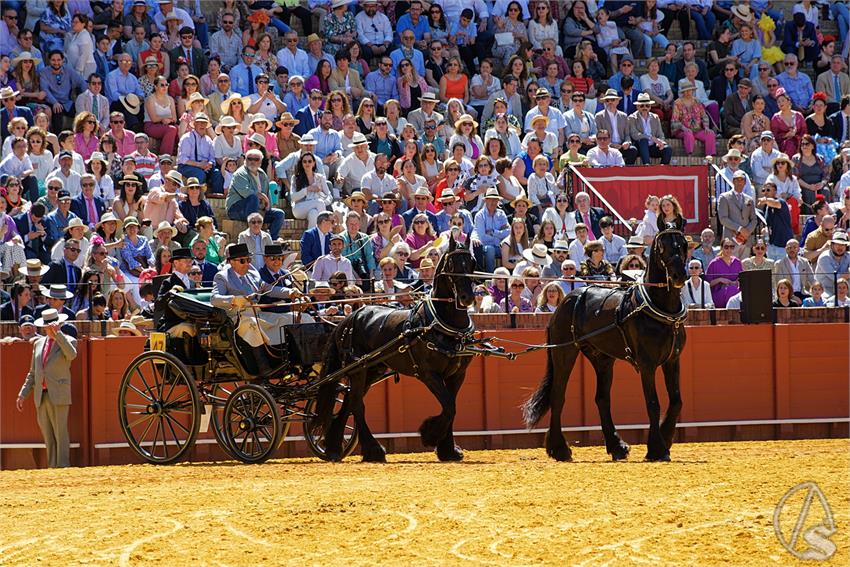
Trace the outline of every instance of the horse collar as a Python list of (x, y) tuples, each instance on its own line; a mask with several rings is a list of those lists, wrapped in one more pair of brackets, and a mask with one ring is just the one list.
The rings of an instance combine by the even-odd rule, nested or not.
[(438, 315), (430, 295), (427, 295), (423, 301), (427, 313), (431, 316), (433, 320), (428, 326), (430, 328), (435, 328), (446, 335), (463, 339), (474, 333), (475, 328), (474, 322), (470, 319), (466, 328), (462, 330), (456, 329), (443, 322)]
[(683, 303), (680, 310), (676, 313), (668, 313), (661, 310), (653, 303), (644, 285), (634, 286), (638, 289), (635, 298), (636, 307), (627, 317), (627, 318), (645, 309), (647, 310), (647, 314), (659, 321), (666, 324), (672, 324), (676, 327), (682, 324), (687, 315), (687, 308)]

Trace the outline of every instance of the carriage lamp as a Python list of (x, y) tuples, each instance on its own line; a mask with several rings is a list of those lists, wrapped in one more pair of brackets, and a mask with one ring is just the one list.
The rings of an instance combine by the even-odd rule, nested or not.
[(205, 332), (201, 332), (198, 336), (199, 343), (202, 348), (207, 351), (211, 350), (211, 338), (209, 334)]

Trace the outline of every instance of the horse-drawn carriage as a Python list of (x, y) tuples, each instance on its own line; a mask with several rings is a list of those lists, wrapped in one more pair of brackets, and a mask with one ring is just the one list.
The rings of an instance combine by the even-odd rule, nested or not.
[[(155, 336), (146, 343), (146, 351), (133, 360), (123, 375), (119, 390), (119, 411), (122, 429), (131, 448), (148, 462), (164, 464), (181, 460), (195, 443), (200, 430), (205, 432), (211, 427), (219, 446), (230, 456), (246, 463), (260, 463), (271, 457), (285, 438), (292, 422), (302, 422), (306, 442), (317, 456), (325, 458), (322, 428), (315, 421), (316, 392), (328, 380), (320, 378), (322, 351), (332, 327), (326, 323), (299, 323), (283, 327), (280, 346), (265, 345), (276, 370), (272, 378), (259, 378), (247, 345), (235, 332), (235, 326), (225, 311), (209, 304), (209, 289), (191, 292), (171, 292), (160, 307), (193, 326), (194, 336), (164, 338)], [(357, 443), (357, 432), (354, 424), (348, 424), (344, 439), (344, 455), (351, 454)], [(343, 383), (335, 387), (338, 411), (348, 391)]]

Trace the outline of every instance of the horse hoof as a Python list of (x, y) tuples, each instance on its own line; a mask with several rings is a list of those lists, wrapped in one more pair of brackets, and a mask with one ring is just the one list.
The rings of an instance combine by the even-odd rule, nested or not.
[(386, 450), (379, 444), (377, 444), (373, 447), (364, 447), (363, 449), (362, 462), (369, 462), (386, 463)]
[(671, 460), (669, 453), (658, 455), (651, 455), (648, 453), (645, 458), (646, 461), (651, 462), (670, 462)]
[(452, 449), (446, 450), (442, 450), (438, 447), (435, 452), (441, 462), (457, 462), (462, 461), (464, 455), (462, 449), (455, 444)]
[(572, 460), (571, 449), (567, 446), (563, 446), (565, 447), (547, 448), (547, 454), (552, 458), (557, 461), (562, 462), (568, 462)]
[(341, 452), (330, 452), (326, 451), (325, 456), (326, 456), (326, 460), (330, 462), (340, 462), (342, 461), (342, 457)]
[(608, 451), (611, 456), (613, 461), (621, 461), (627, 459), (630, 453), (630, 447), (626, 442), (620, 441), (619, 445), (613, 449)]

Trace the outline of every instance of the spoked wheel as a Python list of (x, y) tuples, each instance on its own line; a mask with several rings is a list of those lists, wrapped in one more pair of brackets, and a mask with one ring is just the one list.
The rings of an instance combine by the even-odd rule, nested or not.
[(125, 372), (119, 388), (119, 413), (122, 429), (131, 448), (149, 463), (168, 464), (180, 460), (193, 447), (199, 429), (201, 408), (196, 387), (183, 363), (173, 355), (163, 352), (147, 352), (137, 357)]
[(278, 447), (282, 431), (282, 426), (278, 407), (272, 395), (263, 387), (255, 384), (244, 384), (236, 389), (229, 397), (224, 409), (222, 431), (231, 454), (240, 461), (247, 463), (261, 463), (269, 459)]
[[(333, 411), (333, 419), (335, 420), (342, 410), (346, 411), (348, 415), (344, 428), (341, 458), (347, 458), (355, 449), (358, 442), (358, 431), (354, 418), (346, 404), (348, 392), (348, 382), (345, 378), (339, 385)], [(330, 460), (326, 452), (325, 437), (326, 431), (322, 424), (314, 418), (305, 420), (304, 427), (305, 440), (313, 453), (322, 460)], [(308, 415), (314, 415), (317, 403), (314, 398), (307, 404), (306, 411)]]
[(219, 446), (226, 454), (234, 458), (238, 458), (231, 451), (223, 429), (224, 419), (223, 420), (224, 408), (228, 399), (241, 383), (237, 381), (232, 382), (226, 382), (216, 383), (212, 385), (209, 392), (206, 397), (208, 403), (212, 404), (210, 423), (212, 429)]

